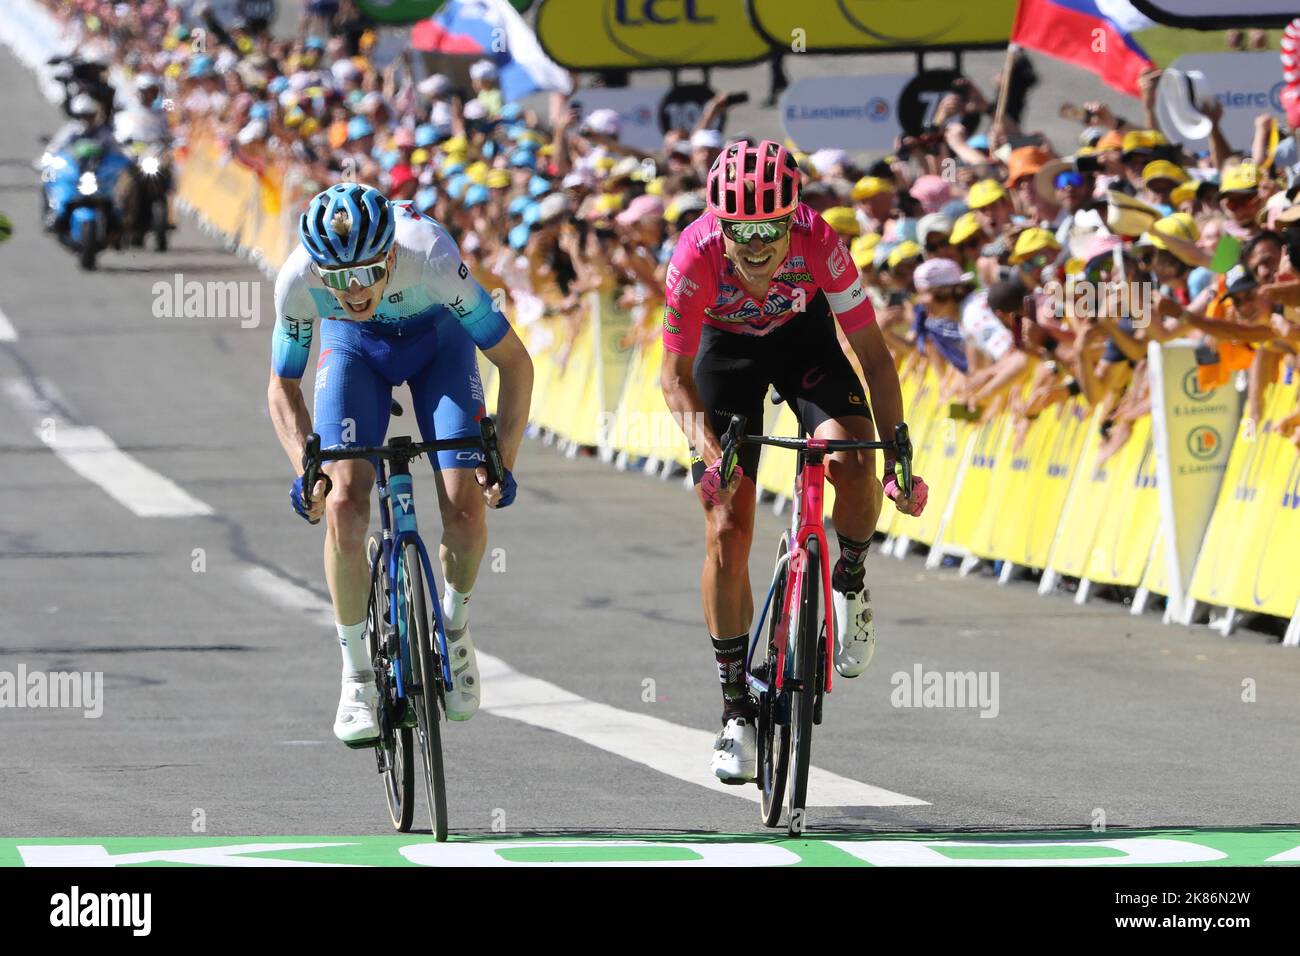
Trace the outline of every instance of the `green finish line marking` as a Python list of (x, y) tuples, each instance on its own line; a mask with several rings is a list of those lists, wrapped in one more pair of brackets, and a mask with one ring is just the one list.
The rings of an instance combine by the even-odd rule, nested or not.
[(316, 836), (0, 838), (0, 866), (136, 867), (141, 866), (505, 866), (942, 866), (1246, 866), (1300, 863), (1300, 828), (1179, 829), (1089, 831), (1085, 830), (931, 833), (817, 832), (799, 840), (761, 834), (538, 835), (482, 834), (454, 837), (440, 845), (424, 834), (369, 836)]

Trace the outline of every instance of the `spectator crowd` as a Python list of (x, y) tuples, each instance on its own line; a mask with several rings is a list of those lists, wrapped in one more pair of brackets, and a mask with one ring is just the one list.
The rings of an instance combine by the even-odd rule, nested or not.
[[(845, 239), (896, 358), (938, 371), (944, 396), (974, 419), (1008, 408), (1021, 426), (1074, 395), (1100, 408), (1106, 456), (1121, 448), (1137, 418), (1150, 411), (1146, 345), (1180, 336), (1197, 339), (1201, 388), (1240, 381), (1248, 393), (1248, 417), (1260, 419), (1265, 386), (1295, 371), (1300, 328), (1300, 169), (1294, 118), (1261, 113), (1251, 142), (1228, 142), (1221, 130), (1222, 107), (1212, 100), (1198, 105), (1211, 124), (1207, 151), (1189, 152), (1162, 130), (1154, 107), (1159, 70), (1143, 75), (1143, 100), (1127, 118), (1096, 102), (1062, 109), (1078, 120), (1077, 140), (1056, 144), (1020, 125), (1033, 67), (1018, 54), (1003, 112), (968, 78), (954, 83), (925, 134), (900, 138), (892, 155), (865, 164), (833, 148), (796, 155), (803, 173), (803, 198)], [(707, 104), (694, 128), (668, 130), (657, 153), (622, 145), (619, 114), (602, 108), (582, 117), (555, 93), (544, 116), (503, 98), (493, 62), (475, 62), (463, 87), (443, 74), (423, 75), (405, 56), (376, 67), (377, 30), (350, 0), (309, 4), (297, 38), (275, 38), (259, 24), (221, 23), (208, 11), (187, 25), (177, 7), (157, 0), (134, 4), (86, 0), (44, 0), (84, 49), (101, 48), (167, 118), (180, 150), (197, 136), (218, 142), (234, 163), (283, 171), (288, 209), (343, 177), (367, 182), (433, 216), (455, 236), (470, 267), (487, 288), (503, 290), (517, 327), (552, 317), (556, 336), (573, 335), (595, 290), (633, 315), (632, 339), (646, 342), (659, 334), (666, 268), (678, 235), (705, 210), (702, 183), (724, 143), (750, 134), (725, 129), (728, 97), (723, 92)], [(1300, 412), (1278, 426), (1300, 445)]]

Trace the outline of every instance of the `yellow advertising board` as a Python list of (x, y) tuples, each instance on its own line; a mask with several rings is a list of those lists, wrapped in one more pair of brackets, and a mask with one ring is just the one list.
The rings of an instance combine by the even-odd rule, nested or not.
[(1008, 415), (1000, 412), (981, 425), (973, 426), (973, 439), (966, 452), (967, 459), (964, 474), (956, 491), (957, 497), (954, 511), (943, 533), (941, 544), (945, 551), (972, 552), (985, 511), (996, 506), (995, 499), (994, 473), (1002, 456), (1003, 436), (1008, 429)]
[(1123, 448), (1114, 457), (1116, 463), (1111, 495), (1106, 499), (1104, 508), (1096, 516), (1097, 530), (1083, 577), (1095, 582), (1135, 587), (1141, 582), (1159, 523), (1160, 513), (1157, 488), (1156, 465), (1149, 415), (1133, 423), (1133, 432)]
[(818, 52), (877, 52), (887, 50), (911, 50), (922, 47), (951, 48), (1005, 47), (1009, 40), (1018, 0), (864, 0), (750, 0), (754, 24), (773, 47)]
[(771, 55), (770, 43), (757, 32), (750, 19), (747, 0), (542, 0), (537, 13), (536, 34), (547, 55), (560, 65), (573, 70), (625, 69), (686, 66), (741, 65), (756, 62)]
[(1089, 414), (1083, 397), (1075, 397), (1066, 403), (1053, 406), (1041, 414), (1037, 423), (1046, 429), (1045, 437), (1030, 462), (1030, 477), (1024, 505), (1014, 527), (1013, 546), (1005, 558), (1018, 565), (1040, 569), (1045, 567), (1090, 427), (1095, 429), (1096, 423)]

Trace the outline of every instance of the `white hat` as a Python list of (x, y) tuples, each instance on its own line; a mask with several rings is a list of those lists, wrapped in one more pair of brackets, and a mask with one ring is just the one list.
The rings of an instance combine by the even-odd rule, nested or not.
[(618, 137), (621, 130), (621, 119), (617, 111), (607, 108), (600, 108), (592, 111), (583, 121), (583, 125), (591, 131), (603, 136)]
[(421, 81), (417, 87), (419, 93), (431, 99), (443, 96), (450, 88), (450, 82), (444, 74), (434, 74)]
[(693, 133), (690, 140), (691, 148), (696, 149), (721, 149), (724, 145), (724, 140), (720, 131), (712, 129), (701, 129)]
[(483, 119), (487, 113), (486, 107), (476, 98), (465, 103), (462, 113), (465, 119), (473, 121)]
[(818, 150), (809, 156), (809, 162), (819, 175), (825, 176), (833, 167), (845, 165), (848, 161), (847, 153), (843, 150), (827, 148)]
[(538, 222), (545, 222), (569, 211), (571, 207), (567, 196), (560, 192), (551, 192), (541, 199), (538, 210)]
[(470, 76), (472, 80), (487, 81), (493, 81), (497, 79), (498, 75), (497, 67), (490, 61), (485, 59), (475, 62), (470, 68)]
[(561, 189), (579, 188), (581, 187), (592, 188), (595, 183), (594, 177), (587, 171), (576, 170), (567, 174), (563, 179), (561, 185)]
[(69, 113), (74, 116), (94, 114), (99, 108), (98, 102), (84, 92), (74, 97), (69, 105)]
[(918, 292), (939, 287), (954, 286), (973, 281), (973, 273), (963, 272), (959, 266), (949, 258), (934, 258), (921, 263), (913, 274), (913, 282)]
[(360, 76), (361, 71), (351, 59), (339, 59), (330, 66), (330, 71), (336, 83), (341, 84), (350, 79)]
[(1165, 112), (1173, 129), (1182, 139), (1190, 141), (1202, 140), (1208, 137), (1213, 127), (1212, 121), (1198, 110), (1196, 105), (1205, 93), (1205, 75), (1199, 71), (1183, 71), (1166, 67), (1157, 85), (1157, 101)]
[(430, 114), (430, 123), (436, 127), (442, 128), (451, 126), (452, 122), (452, 108), (449, 102), (443, 101), (437, 101), (432, 104)]
[(250, 122), (241, 129), (237, 136), (238, 142), (242, 145), (248, 145), (254, 142), (264, 139), (268, 133), (268, 127), (265, 121), (258, 119)]

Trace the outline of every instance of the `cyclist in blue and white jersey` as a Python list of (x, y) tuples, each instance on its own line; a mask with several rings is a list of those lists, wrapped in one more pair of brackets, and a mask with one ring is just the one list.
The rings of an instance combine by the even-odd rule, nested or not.
[[(500, 484), (487, 487), (481, 452), (443, 451), (433, 463), (444, 530), (440, 550), (445, 582), (443, 609), (455, 686), (445, 699), (449, 719), (468, 720), (479, 704), (478, 670), (468, 628), (467, 605), (486, 546), (485, 506), (505, 507), (513, 501), (517, 487), (511, 472), (524, 431), (532, 388), (532, 362), (522, 342), (462, 261), (455, 242), (442, 226), (405, 203), (391, 203), (373, 187), (350, 182), (333, 185), (313, 198), (299, 222), (300, 243), (280, 270), (275, 287), (276, 320), (268, 401), (276, 432), (298, 475), (290, 491), (294, 510), (308, 520), (326, 519), (325, 566), (343, 658), (342, 694), (333, 731), (344, 742), (359, 746), (378, 738), (377, 696), (365, 632), (369, 579), (365, 542), (370, 521), (374, 468), (368, 460), (331, 461), (322, 468), (333, 482), (316, 481), (310, 510), (303, 503), (301, 459), (308, 434), (317, 431), (323, 448), (379, 446), (385, 441), (393, 387), (408, 382), (421, 435), (426, 440), (477, 436), (485, 408), (475, 349), (481, 349), (501, 374), (496, 418), (505, 475)], [(315, 415), (309, 415), (301, 387), (317, 318), (323, 319), (314, 393)]]

